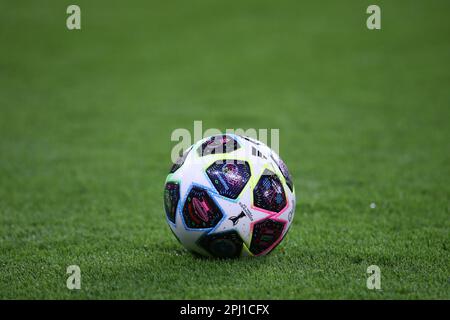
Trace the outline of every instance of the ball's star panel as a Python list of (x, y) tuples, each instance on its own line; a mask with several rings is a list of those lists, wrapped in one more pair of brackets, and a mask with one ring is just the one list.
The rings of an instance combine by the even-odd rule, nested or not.
[(247, 217), (241, 217), (237, 220), (230, 219), (239, 216), (242, 212), (242, 207), (237, 203), (217, 194), (211, 194), (215, 201), (221, 209), (224, 214), (224, 218), (216, 225), (213, 232), (217, 232), (217, 233), (233, 229), (240, 231), (243, 225), (250, 221)]
[(178, 238), (177, 232), (176, 234), (172, 228), (171, 226), (170, 229), (172, 233), (175, 237), (179, 243), (183, 244), (179, 237)]
[(273, 172), (267, 169), (265, 169), (258, 182), (253, 192), (254, 196), (254, 206), (268, 211), (275, 212), (280, 212), (286, 205), (286, 195), (283, 188), (282, 184), (277, 175)]
[(255, 210), (252, 209), (252, 186), (248, 183), (238, 199), (234, 201), (232, 201), (220, 195), (215, 195), (215, 199), (219, 205), (226, 214), (226, 218), (216, 227), (215, 232), (220, 232), (233, 229), (237, 231), (246, 245), (249, 245), (251, 237), (250, 228), (251, 222), (267, 218), (267, 213)]
[(165, 184), (164, 197), (164, 201), (165, 211), (168, 219), (173, 223), (175, 223), (175, 217), (180, 196), (179, 184), (176, 182), (169, 182)]
[(248, 163), (244, 161), (232, 160), (218, 160), (211, 165), (206, 171), (209, 178), (220, 195), (234, 199), (236, 199), (250, 179), (250, 168)]
[(260, 255), (262, 253), (266, 253), (270, 252), (281, 239), (286, 222), (274, 220), (270, 218), (264, 220), (256, 222), (253, 226), (253, 231), (251, 243), (249, 248), (252, 253), (256, 255)]
[(246, 136), (240, 136), (242, 135), (238, 136), (248, 141), (253, 144), (258, 146), (261, 145), (261, 142), (258, 141), (250, 137)]
[(221, 219), (223, 215), (220, 209), (209, 195), (207, 191), (198, 187), (193, 187), (190, 191), (185, 201), (183, 209), (183, 218), (187, 226), (188, 227), (194, 229), (202, 229), (211, 228), (215, 226)]
[(229, 135), (216, 135), (218, 136), (213, 136), (209, 138), (201, 144), (197, 151), (200, 156), (204, 156), (212, 154), (219, 154), (228, 153), (236, 150), (241, 147), (238, 142)]

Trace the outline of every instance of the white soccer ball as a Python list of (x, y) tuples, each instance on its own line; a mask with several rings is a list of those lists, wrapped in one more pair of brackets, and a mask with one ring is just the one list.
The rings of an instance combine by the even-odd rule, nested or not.
[(224, 134), (206, 138), (195, 143), (176, 161), (167, 177), (164, 192), (164, 203), (167, 221), (174, 235), (189, 251), (208, 256), (227, 258), (264, 255), (272, 251), (281, 241), (288, 231), (294, 216), (296, 202), (293, 182), (286, 166), (276, 153), (266, 145), (252, 138), (231, 134)]

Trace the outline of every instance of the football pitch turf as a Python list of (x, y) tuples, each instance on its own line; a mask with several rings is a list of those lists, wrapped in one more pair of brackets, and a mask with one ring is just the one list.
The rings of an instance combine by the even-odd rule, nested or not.
[[(66, 7), (73, 2), (56, 1), (10, 1), (0, 4), (0, 298), (91, 299), (135, 298), (140, 299), (429, 299), (450, 299), (450, 72), (450, 1), (375, 1), (381, 8), (382, 30), (366, 29), (366, 8), (374, 1), (152, 1), (124, 2), (80, 0), (82, 31), (69, 31), (66, 27)], [(197, 258), (185, 251), (170, 232), (163, 209), (163, 184), (170, 167), (171, 132), (178, 127), (193, 130), (193, 121), (202, 119), (204, 128), (274, 128), (280, 130), (280, 154), (293, 176), (297, 197), (296, 217), (286, 238), (268, 257), (225, 261)], [(66, 289), (66, 267), (75, 264), (81, 267), (81, 290)], [(367, 269), (372, 264), (381, 269), (381, 290), (367, 290)]]

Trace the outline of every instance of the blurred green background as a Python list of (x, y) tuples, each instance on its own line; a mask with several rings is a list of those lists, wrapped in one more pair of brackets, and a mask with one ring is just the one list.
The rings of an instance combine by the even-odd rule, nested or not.
[[(449, 1), (375, 1), (381, 8), (382, 30), (371, 31), (366, 28), (366, 8), (374, 1), (83, 1), (53, 1), (1, 1), (0, 8), (0, 297), (4, 299), (28, 298), (95, 298), (179, 299), (190, 298), (335, 299), (406, 299), (429, 298), (449, 299), (450, 167), (450, 40)], [(293, 174), (298, 200), (296, 217), (287, 237), (271, 255), (262, 258), (227, 261), (195, 259), (178, 244), (166, 224), (162, 203), (163, 184), (170, 166), (171, 132), (178, 127), (193, 130), (193, 120), (203, 120), (203, 128), (280, 128), (280, 154)], [(66, 6), (75, 3), (81, 7), (82, 31), (69, 31), (66, 27)], [(71, 291), (66, 288), (66, 266), (73, 264), (81, 266), (83, 289)], [(367, 266), (377, 264), (382, 271), (382, 291), (367, 290)]]

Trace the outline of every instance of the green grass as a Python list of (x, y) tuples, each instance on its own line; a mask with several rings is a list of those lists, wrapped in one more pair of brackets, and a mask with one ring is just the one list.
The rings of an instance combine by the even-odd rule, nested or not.
[[(69, 31), (65, 28), (66, 8), (72, 1), (10, 2), (0, 3), (0, 297), (5, 299), (28, 298), (137, 298), (141, 299), (200, 298), (294, 299), (333, 298), (393, 299), (450, 298), (450, 123), (450, 26), (448, 1), (376, 1), (382, 7), (382, 31), (367, 31), (365, 10), (372, 1), (175, 1), (119, 3), (108, 1), (76, 1), (82, 9), (82, 31)], [(162, 188), (170, 166), (171, 132), (177, 128), (193, 129), (193, 120), (202, 120), (205, 128), (280, 128), (280, 153), (294, 177), (298, 200), (296, 216), (288, 236), (272, 254), (264, 258), (224, 261), (197, 259), (186, 252), (169, 232), (162, 207)], [(382, 269), (382, 291), (371, 291), (366, 288), (366, 268), (374, 263)], [(66, 266), (73, 264), (81, 266), (82, 290), (69, 291), (66, 287)]]

